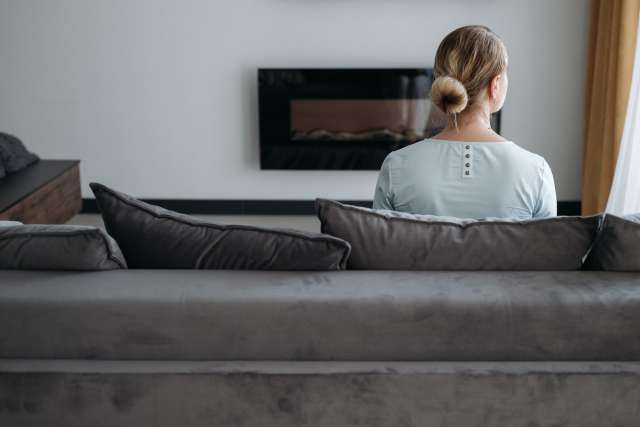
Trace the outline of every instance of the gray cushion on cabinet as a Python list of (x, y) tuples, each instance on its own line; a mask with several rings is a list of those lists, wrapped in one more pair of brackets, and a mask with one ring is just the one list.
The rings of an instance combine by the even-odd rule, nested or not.
[(596, 234), (599, 216), (581, 217), (556, 217), (528, 220), (516, 220), (491, 218), (476, 220), (411, 214), (352, 206), (325, 199), (318, 199), (316, 203), (317, 211), (322, 224), (322, 232), (344, 239), (353, 246), (348, 267), (355, 269), (420, 270), (579, 270)]
[(91, 185), (108, 231), (120, 245), (130, 268), (218, 269), (261, 270), (344, 270), (350, 251), (349, 243), (332, 236), (294, 230), (274, 229), (241, 225), (221, 225), (201, 220), (145, 203), (96, 183)]
[(21, 222), (15, 221), (7, 221), (4, 220), (0, 221), (0, 227), (9, 227), (23, 225)]
[[(27, 150), (21, 140), (14, 136), (9, 134), (0, 132), (0, 163), (2, 163), (7, 174), (18, 172), (33, 163), (38, 161), (39, 157)], [(2, 174), (0, 171), (0, 177)]]
[(640, 271), (640, 213), (621, 217), (616, 215), (606, 214), (599, 230), (591, 251), (585, 263), (585, 268), (593, 270), (624, 271)]
[(64, 225), (18, 225), (0, 227), (0, 269), (43, 270), (109, 270), (126, 268), (126, 263), (115, 241), (108, 236), (105, 232), (95, 227)]

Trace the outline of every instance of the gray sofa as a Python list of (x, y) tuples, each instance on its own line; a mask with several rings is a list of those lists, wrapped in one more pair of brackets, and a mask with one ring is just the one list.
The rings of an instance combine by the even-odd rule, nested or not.
[(589, 271), (485, 272), (334, 271), (330, 272), (187, 271), (183, 270), (117, 270), (91, 273), (20, 271), (0, 271), (0, 426), (338, 426), (539, 427), (546, 426), (615, 427), (640, 425), (640, 274)]

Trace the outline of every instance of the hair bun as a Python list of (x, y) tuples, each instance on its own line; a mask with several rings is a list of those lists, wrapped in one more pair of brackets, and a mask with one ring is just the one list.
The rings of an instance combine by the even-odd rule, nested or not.
[(454, 114), (462, 112), (467, 107), (468, 101), (468, 95), (465, 87), (459, 80), (449, 76), (442, 76), (435, 79), (431, 88), (431, 93), (432, 101), (439, 109), (448, 114)]

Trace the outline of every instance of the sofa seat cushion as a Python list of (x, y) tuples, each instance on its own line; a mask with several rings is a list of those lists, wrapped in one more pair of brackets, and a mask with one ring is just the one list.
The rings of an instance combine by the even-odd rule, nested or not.
[(640, 273), (586, 271), (568, 272), (417, 272), (384, 271), (294, 272), (142, 270), (116, 270), (99, 273), (0, 271), (0, 358), (9, 359), (201, 360), (414, 361), (640, 361)]

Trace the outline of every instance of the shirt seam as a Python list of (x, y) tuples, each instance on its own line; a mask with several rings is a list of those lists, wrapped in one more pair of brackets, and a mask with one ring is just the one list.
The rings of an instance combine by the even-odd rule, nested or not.
[(393, 169), (392, 164), (391, 164), (394, 158), (392, 154), (390, 154), (389, 157), (388, 166), (389, 188), (389, 194), (388, 194), (390, 205), (395, 208), (393, 193), (394, 186), (393, 181)]
[(427, 139), (424, 141), (431, 142), (443, 143), (466, 144), (484, 144), (493, 146), (496, 145), (505, 145), (503, 146), (515, 145), (514, 141), (509, 140), (503, 141), (459, 141), (453, 140), (431, 139)]
[(542, 199), (541, 201), (542, 193), (542, 188), (544, 184), (545, 162), (543, 158), (542, 163), (542, 164), (539, 169), (539, 185), (537, 197), (536, 201), (536, 205), (534, 211), (534, 215), (538, 214), (540, 211), (542, 207)]

